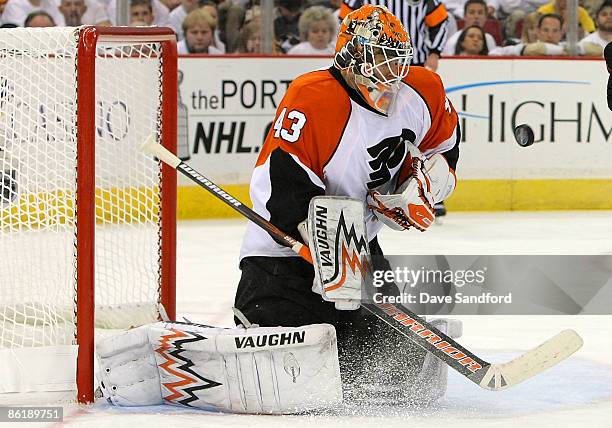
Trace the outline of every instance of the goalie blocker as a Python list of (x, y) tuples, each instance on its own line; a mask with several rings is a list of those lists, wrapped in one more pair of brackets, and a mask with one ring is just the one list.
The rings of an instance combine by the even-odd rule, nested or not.
[(163, 403), (230, 412), (279, 414), (292, 413), (333, 406), (343, 401), (337, 351), (336, 334), (333, 326), (326, 324), (309, 325), (296, 328), (270, 327), (258, 327), (226, 329), (180, 322), (160, 322), (127, 331), (102, 341), (96, 346), (102, 395), (112, 404), (124, 406), (158, 405)]
[(366, 232), (363, 202), (353, 198), (333, 196), (320, 196), (312, 198), (309, 205), (308, 218), (297, 227), (310, 248), (315, 274), (312, 290), (316, 293), (321, 294), (324, 300), (334, 303), (337, 310), (354, 310), (359, 308), (362, 295), (363, 283), (370, 269), (371, 259)]

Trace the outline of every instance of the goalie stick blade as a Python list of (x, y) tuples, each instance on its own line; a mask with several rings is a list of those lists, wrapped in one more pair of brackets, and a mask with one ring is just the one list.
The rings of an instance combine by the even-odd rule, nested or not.
[(506, 389), (522, 382), (554, 366), (567, 358), (579, 349), (583, 344), (583, 339), (573, 330), (569, 329), (563, 331), (535, 348), (509, 362), (500, 364), (492, 364), (479, 382), (477, 379), (472, 379), (482, 387), (486, 389), (494, 391)]

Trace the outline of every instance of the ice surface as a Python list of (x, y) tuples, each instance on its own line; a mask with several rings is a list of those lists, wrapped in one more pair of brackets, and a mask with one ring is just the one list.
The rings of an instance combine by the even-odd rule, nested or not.
[[(120, 428), (125, 427), (285, 427), (297, 428), (315, 425), (319, 428), (372, 426), (412, 428), (463, 427), (503, 427), (522, 428), (541, 427), (612, 428), (612, 316), (462, 316), (465, 332), (460, 342), (492, 362), (506, 361), (535, 346), (565, 328), (574, 328), (585, 340), (585, 346), (568, 360), (537, 377), (506, 391), (492, 392), (482, 390), (451, 370), (447, 396), (435, 406), (423, 408), (401, 408), (385, 406), (345, 406), (325, 415), (276, 416), (229, 415), (165, 406), (145, 408), (114, 408), (101, 401), (92, 406), (66, 405), (65, 422), (71, 426)], [(388, 254), (612, 254), (612, 212), (514, 213), (467, 214), (450, 212), (443, 224), (425, 233), (383, 231), (380, 237), (381, 247)], [(178, 314), (191, 320), (219, 326), (232, 326), (231, 306), (239, 274), (237, 259), (245, 222), (237, 220), (185, 222), (178, 224)]]

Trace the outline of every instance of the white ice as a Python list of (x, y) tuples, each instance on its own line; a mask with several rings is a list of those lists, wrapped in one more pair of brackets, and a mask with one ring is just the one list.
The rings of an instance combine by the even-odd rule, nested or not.
[[(450, 370), (448, 393), (436, 406), (423, 408), (376, 407), (368, 408), (348, 406), (337, 410), (335, 415), (301, 416), (260, 416), (220, 414), (168, 406), (145, 408), (114, 408), (99, 400), (94, 406), (65, 405), (65, 423), (77, 427), (201, 427), (299, 427), (315, 425), (319, 428), (342, 426), (352, 427), (375, 426), (411, 428), (464, 427), (496, 427), (528, 428), (535, 427), (579, 428), (612, 427), (612, 316), (462, 316), (464, 334), (459, 342), (493, 362), (505, 361), (535, 346), (565, 328), (574, 328), (585, 340), (585, 346), (567, 361), (533, 379), (506, 391), (490, 392), (479, 388)], [(612, 254), (612, 212), (462, 213), (450, 212), (442, 225), (437, 225), (425, 233), (403, 233), (384, 231), (380, 237), (381, 245), (387, 254)], [(245, 222), (236, 220), (181, 222), (178, 231), (178, 315), (210, 325), (232, 326), (231, 308), (240, 273), (236, 265)]]

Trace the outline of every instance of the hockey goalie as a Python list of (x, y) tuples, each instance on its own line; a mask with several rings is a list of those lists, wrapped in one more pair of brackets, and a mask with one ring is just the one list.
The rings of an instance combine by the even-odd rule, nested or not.
[[(381, 260), (382, 251), (376, 236), (383, 226), (400, 231), (411, 229), (426, 231), (434, 221), (433, 205), (446, 199), (454, 190), (460, 138), (457, 115), (437, 74), (421, 67), (409, 67), (413, 49), (404, 26), (386, 7), (367, 5), (347, 15), (340, 28), (333, 66), (299, 76), (287, 89), (257, 161), (249, 188), (254, 211), (286, 233), (309, 245), (315, 267), (278, 242), (264, 230), (249, 221), (241, 250), (240, 263), (242, 274), (235, 297), (237, 329), (223, 329), (193, 324), (164, 322), (135, 329), (100, 343), (97, 347), (103, 395), (117, 405), (174, 404), (249, 413), (290, 413), (335, 406), (342, 401), (375, 400), (380, 403), (397, 404), (431, 402), (445, 393), (447, 366), (360, 307), (361, 291), (358, 269), (388, 269), (384, 266), (367, 266), (370, 260)], [(460, 325), (437, 319), (432, 323), (451, 337), (460, 336)], [(339, 269), (338, 261), (345, 250), (359, 255), (351, 260), (351, 271)]]

